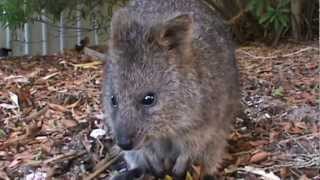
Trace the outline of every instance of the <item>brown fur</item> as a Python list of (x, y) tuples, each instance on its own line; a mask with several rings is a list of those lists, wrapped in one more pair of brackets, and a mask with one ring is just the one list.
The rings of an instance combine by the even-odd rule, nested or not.
[[(226, 29), (219, 17), (198, 0), (135, 0), (131, 5), (118, 11), (112, 18), (110, 47), (108, 52), (110, 57), (105, 68), (104, 92), (103, 96), (107, 122), (111, 127), (116, 139), (123, 136), (133, 141), (133, 149), (126, 152), (125, 157), (131, 169), (140, 168), (145, 173), (161, 176), (168, 172), (176, 176), (183, 176), (187, 168), (192, 164), (200, 164), (204, 166), (206, 174), (213, 175), (221, 161), (226, 144), (226, 138), (231, 127), (231, 123), (239, 106), (239, 95), (238, 74), (234, 54), (234, 49)], [(141, 104), (141, 99), (149, 92), (156, 94), (156, 102), (153, 106), (147, 107)], [(112, 96), (116, 97), (118, 103), (117, 107), (113, 107), (109, 101)]]

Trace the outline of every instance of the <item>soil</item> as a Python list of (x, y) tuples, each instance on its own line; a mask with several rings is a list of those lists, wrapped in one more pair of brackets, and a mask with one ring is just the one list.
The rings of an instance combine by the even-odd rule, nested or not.
[[(0, 59), (0, 179), (94, 179), (108, 179), (112, 170), (114, 158), (119, 151), (114, 145), (108, 131), (104, 124), (101, 106), (102, 61), (93, 58), (75, 51), (70, 50), (62, 54), (55, 54), (47, 56), (17, 57), (12, 57)], [(320, 100), (319, 49), (317, 42), (286, 43), (274, 48), (258, 44), (253, 44), (239, 47), (236, 52), (239, 65), (242, 93), (243, 114), (237, 118), (233, 131), (230, 135), (228, 152), (219, 174), (220, 179), (320, 179), (320, 117), (319, 104)], [(198, 176), (201, 168), (195, 166), (189, 171), (195, 180)]]

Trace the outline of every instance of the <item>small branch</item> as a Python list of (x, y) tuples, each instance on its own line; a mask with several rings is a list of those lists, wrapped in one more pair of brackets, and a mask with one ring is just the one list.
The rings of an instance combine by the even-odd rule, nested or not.
[(77, 152), (72, 151), (66, 154), (58, 155), (50, 159), (48, 159), (42, 162), (45, 164), (51, 163), (54, 162), (54, 163), (61, 162), (67, 160), (73, 159), (81, 156), (85, 154), (86, 152), (87, 151), (82, 151), (77, 153)]
[(301, 49), (292, 53), (287, 54), (283, 55), (269, 56), (256, 56), (252, 54), (250, 54), (250, 53), (240, 49), (238, 50), (237, 51), (242, 53), (254, 59), (273, 59), (277, 58), (288, 57), (299, 54), (300, 53), (311, 50), (314, 50), (319, 51), (319, 49), (314, 47), (307, 47), (302, 49)]
[(285, 144), (291, 141), (296, 141), (302, 139), (310, 139), (316, 137), (320, 137), (320, 133), (314, 133), (310, 134), (307, 134), (295, 137), (290, 137), (292, 138), (282, 140), (277, 143), (279, 144)]
[(258, 168), (250, 166), (244, 166), (246, 167), (235, 169), (238, 171), (243, 171), (248, 172), (253, 174), (262, 176), (264, 178), (262, 179), (275, 180), (280, 180), (280, 177), (279, 177), (272, 172), (268, 172), (261, 168)]
[(92, 173), (87, 176), (88, 177), (83, 177), (83, 180), (91, 180), (98, 176), (101, 173), (110, 166), (114, 163), (119, 159), (121, 155), (118, 155), (112, 159), (108, 161), (106, 159), (102, 160), (104, 162), (99, 162), (99, 164), (104, 164)]
[(28, 116), (25, 118), (25, 122), (26, 120), (27, 122), (38, 118), (39, 117), (43, 115), (47, 112), (48, 108), (48, 106), (45, 106), (45, 107), (38, 111), (34, 112), (33, 112)]
[(91, 49), (86, 47), (84, 47), (84, 54), (85, 54), (94, 58), (96, 58), (103, 61), (106, 59), (106, 55), (97, 51)]
[(74, 151), (72, 151), (65, 154), (63, 154), (57, 155), (51, 158), (46, 160), (32, 161), (29, 162), (23, 165), (29, 166), (33, 166), (34, 167), (39, 166), (45, 164), (50, 164), (48, 163), (54, 164), (52, 163), (57, 163), (68, 160), (74, 159), (83, 155), (87, 152), (85, 151), (78, 152)]
[(267, 169), (277, 169), (283, 167), (303, 168), (318, 167), (320, 167), (320, 154), (318, 153), (314, 154), (287, 154), (288, 157), (282, 164), (278, 164), (273, 166)]

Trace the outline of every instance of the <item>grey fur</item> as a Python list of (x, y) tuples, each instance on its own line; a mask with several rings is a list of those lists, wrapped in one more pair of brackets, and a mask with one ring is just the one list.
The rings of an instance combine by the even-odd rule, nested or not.
[[(234, 48), (227, 30), (220, 17), (198, 0), (134, 0), (131, 4), (115, 13), (112, 20), (111, 29), (111, 37), (109, 45), (109, 55), (104, 72), (103, 102), (106, 115), (106, 122), (110, 125), (115, 137), (123, 136), (130, 137), (134, 144), (134, 149), (126, 152), (126, 158), (131, 168), (141, 168), (146, 173), (150, 173), (161, 176), (165, 173), (171, 173), (177, 176), (182, 176), (191, 164), (201, 164), (207, 174), (212, 175), (216, 172), (223, 155), (227, 136), (231, 127), (231, 122), (239, 108), (239, 92), (238, 73), (235, 61)], [(147, 92), (155, 92), (157, 103), (151, 107), (146, 107), (141, 104), (141, 100)], [(118, 105), (115, 109), (110, 103), (111, 95), (118, 99)]]

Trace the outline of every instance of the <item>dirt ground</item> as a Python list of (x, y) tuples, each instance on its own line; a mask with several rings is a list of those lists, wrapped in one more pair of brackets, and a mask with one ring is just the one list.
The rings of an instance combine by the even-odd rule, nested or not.
[[(12, 57), (5, 59), (0, 59), (0, 179), (25, 179), (29, 180), (52, 179), (108, 179), (118, 149), (112, 146), (112, 139), (104, 129), (103, 115), (101, 108), (102, 61), (93, 58), (70, 50), (63, 54), (57, 54), (48, 56)], [(319, 106), (320, 100), (319, 51), (318, 42), (292, 43), (280, 44), (276, 49), (259, 44), (253, 44), (239, 47), (236, 52), (239, 66), (242, 91), (243, 114), (236, 120), (233, 131), (230, 135), (228, 152), (220, 171), (220, 179), (267, 179), (271, 180), (284, 179), (320, 179), (320, 117)], [(199, 174), (199, 167), (193, 167), (190, 172), (195, 180)]]

